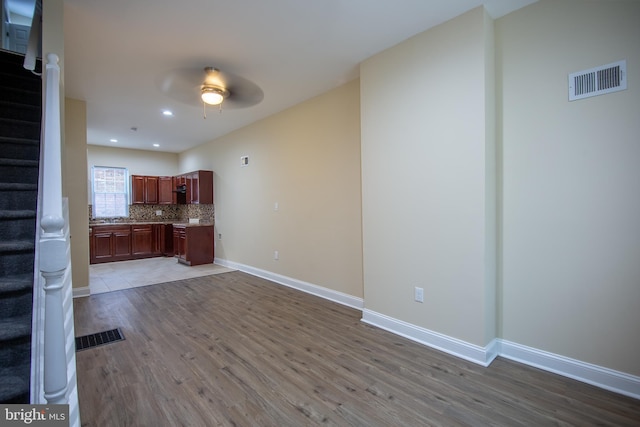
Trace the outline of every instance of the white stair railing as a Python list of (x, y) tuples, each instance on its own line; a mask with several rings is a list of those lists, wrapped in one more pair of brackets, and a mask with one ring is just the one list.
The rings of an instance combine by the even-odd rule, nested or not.
[(34, 289), (34, 305), (32, 363), (32, 404), (69, 404), (70, 426), (80, 426), (77, 392), (72, 295), (70, 247), (67, 202), (62, 196), (61, 127), (60, 100), (60, 71), (57, 54), (48, 54), (45, 69), (46, 87), (43, 111), (43, 126), (41, 152), (38, 218), (39, 223), (36, 254), (39, 271)]

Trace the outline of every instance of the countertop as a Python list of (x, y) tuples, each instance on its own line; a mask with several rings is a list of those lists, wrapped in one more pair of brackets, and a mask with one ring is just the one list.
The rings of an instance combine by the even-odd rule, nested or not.
[(186, 221), (178, 220), (163, 220), (161, 221), (118, 221), (112, 222), (90, 221), (89, 225), (90, 227), (97, 226), (121, 226), (140, 225), (167, 224), (179, 226), (193, 227), (202, 226), (211, 226), (215, 224), (210, 221), (202, 221), (198, 223), (190, 223)]

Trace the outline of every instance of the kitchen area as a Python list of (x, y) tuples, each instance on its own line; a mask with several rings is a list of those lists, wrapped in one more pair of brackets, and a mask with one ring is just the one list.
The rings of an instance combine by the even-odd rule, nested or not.
[(119, 289), (133, 286), (160, 282), (198, 276), (222, 267), (214, 266), (214, 236), (213, 171), (199, 170), (174, 176), (130, 175), (130, 203), (127, 217), (107, 217), (93, 218), (93, 206), (89, 205), (89, 226), (90, 282), (93, 293)]

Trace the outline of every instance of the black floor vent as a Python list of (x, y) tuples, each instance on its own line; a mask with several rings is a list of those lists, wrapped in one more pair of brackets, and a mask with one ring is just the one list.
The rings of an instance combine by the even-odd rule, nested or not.
[(96, 333), (75, 338), (76, 352), (86, 349), (95, 347), (114, 342), (120, 341), (125, 339), (124, 336), (119, 328), (97, 333)]

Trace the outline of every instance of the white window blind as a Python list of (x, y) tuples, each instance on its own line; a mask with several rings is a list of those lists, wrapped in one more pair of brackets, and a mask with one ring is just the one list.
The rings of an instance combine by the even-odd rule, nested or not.
[(128, 217), (128, 212), (129, 198), (128, 171), (126, 168), (92, 166), (92, 210), (94, 218)]

